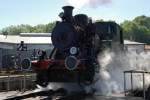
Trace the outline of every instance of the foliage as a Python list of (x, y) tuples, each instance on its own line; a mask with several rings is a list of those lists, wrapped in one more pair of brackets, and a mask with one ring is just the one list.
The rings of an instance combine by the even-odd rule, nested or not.
[(0, 33), (4, 35), (17, 35), (21, 33), (48, 33), (52, 32), (53, 27), (55, 26), (55, 22), (51, 23), (50, 23), (43, 25), (45, 24), (40, 24), (36, 26), (27, 25), (23, 25), (22, 23), (22, 25), (18, 25), (16, 26), (12, 25), (8, 27), (2, 29)]
[(129, 21), (124, 21), (121, 25), (124, 31), (124, 38), (127, 39), (139, 42), (148, 43), (149, 45), (150, 41), (150, 17), (145, 16), (143, 15), (144, 16), (139, 16), (134, 19), (135, 20)]

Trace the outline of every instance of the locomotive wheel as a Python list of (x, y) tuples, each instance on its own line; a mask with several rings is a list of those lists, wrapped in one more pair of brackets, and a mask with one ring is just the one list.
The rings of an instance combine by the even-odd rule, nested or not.
[(85, 85), (89, 85), (93, 83), (93, 81), (95, 73), (95, 68), (94, 70), (95, 67), (92, 61), (88, 61), (86, 67), (87, 65), (86, 78), (85, 76), (86, 79), (84, 83)]
[(94, 82), (90, 80), (91, 81), (86, 81), (82, 84), (86, 85), (90, 85)]
[(41, 71), (37, 73), (36, 79), (36, 83), (41, 86), (44, 87), (46, 87), (48, 84), (47, 71)]
[(79, 86), (80, 86), (84, 85), (82, 86), (87, 85), (91, 85), (93, 82), (93, 78), (90, 77), (90, 78), (85, 77), (85, 76), (86, 75), (87, 76), (88, 76), (90, 75), (86, 73), (86, 74), (85, 74), (84, 73), (84, 77), (81, 77), (82, 76), (83, 76), (82, 74), (78, 73), (78, 82)]

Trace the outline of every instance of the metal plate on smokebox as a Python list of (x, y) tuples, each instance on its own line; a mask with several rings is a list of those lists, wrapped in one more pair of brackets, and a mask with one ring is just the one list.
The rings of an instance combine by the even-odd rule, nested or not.
[(137, 97), (116, 97), (102, 96), (91, 96), (93, 97), (88, 97), (83, 100), (144, 100), (144, 99)]

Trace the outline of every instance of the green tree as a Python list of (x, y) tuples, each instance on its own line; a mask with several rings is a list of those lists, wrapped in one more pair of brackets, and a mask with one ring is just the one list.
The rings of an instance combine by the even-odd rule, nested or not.
[(54, 27), (56, 23), (57, 22), (51, 22), (53, 23), (48, 23), (46, 26), (46, 31), (47, 33), (51, 33), (53, 28), (54, 28)]
[(143, 15), (141, 16), (136, 17), (133, 21), (134, 22), (139, 25), (142, 26), (146, 27), (146, 28), (150, 29), (150, 17), (148, 17)]
[(134, 19), (135, 20), (129, 21), (124, 21), (121, 25), (124, 31), (124, 38), (127, 39), (139, 42), (150, 43), (150, 17), (147, 17), (143, 15), (141, 16), (139, 16)]
[(23, 24), (15, 26), (13, 25), (10, 26), (2, 29), (0, 32), (0, 34), (7, 35), (19, 35), (21, 33), (34, 33), (32, 32), (37, 33), (47, 33), (52, 32), (53, 27), (54, 29), (55, 23), (56, 22), (51, 22), (53, 23), (49, 23), (44, 25), (45, 24), (40, 24), (35, 26), (25, 25)]

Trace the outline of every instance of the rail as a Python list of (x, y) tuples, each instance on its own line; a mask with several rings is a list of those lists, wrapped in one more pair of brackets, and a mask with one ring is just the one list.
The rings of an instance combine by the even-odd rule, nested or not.
[(56, 90), (50, 90), (44, 91), (34, 92), (27, 94), (18, 96), (10, 97), (3, 100), (18, 100), (32, 98), (34, 97), (35, 98), (39, 96), (45, 97), (46, 98), (41, 100), (45, 100), (54, 100), (52, 99), (57, 100), (84, 100), (84, 98), (88, 95), (90, 95), (85, 93), (86, 92), (78, 92), (68, 93), (68, 91), (62, 88), (60, 88)]

